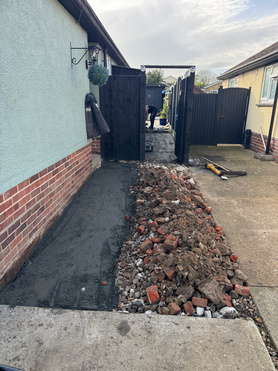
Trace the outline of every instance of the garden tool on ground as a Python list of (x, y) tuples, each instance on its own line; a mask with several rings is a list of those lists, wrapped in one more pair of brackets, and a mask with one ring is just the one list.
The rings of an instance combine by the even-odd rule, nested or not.
[(189, 165), (194, 166), (203, 166), (208, 169), (209, 169), (219, 176), (224, 180), (226, 180), (229, 178), (226, 176), (242, 176), (247, 175), (247, 171), (233, 171), (222, 166), (214, 162), (207, 158), (203, 157), (204, 160), (209, 161), (205, 164), (200, 164), (200, 163), (199, 159), (190, 159), (189, 161)]
[[(245, 171), (233, 171), (220, 165), (215, 162), (214, 162), (207, 158), (204, 157), (202, 158), (210, 163), (205, 164), (205, 167), (212, 170), (214, 172), (223, 179), (228, 179), (227, 175), (228, 176), (243, 176), (247, 175), (247, 172)], [(218, 170), (219, 169), (221, 170)]]

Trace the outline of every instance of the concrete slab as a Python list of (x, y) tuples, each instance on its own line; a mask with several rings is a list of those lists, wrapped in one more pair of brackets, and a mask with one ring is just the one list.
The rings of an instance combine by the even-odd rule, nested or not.
[(234, 178), (224, 181), (204, 168), (190, 168), (194, 178), (200, 187), (206, 200), (212, 207), (212, 214), (217, 223), (222, 226), (226, 233), (228, 241), (239, 258), (241, 268), (248, 277), (248, 283), (251, 288), (251, 293), (277, 350), (278, 348), (278, 323), (277, 319), (278, 297), (278, 247), (277, 243), (278, 233), (277, 227), (278, 223), (278, 198), (277, 194), (278, 174), (278, 168), (276, 163), (259, 161), (254, 158), (254, 152), (242, 148), (197, 146), (191, 148), (191, 158), (198, 158), (214, 156), (221, 156), (225, 161), (217, 161), (220, 165), (233, 170), (247, 170), (247, 176)]
[(259, 311), (269, 332), (276, 349), (278, 349), (278, 318), (277, 314), (278, 304), (278, 288), (270, 287), (252, 287), (252, 296), (255, 301)]
[(167, 316), (131, 314), (127, 315), (109, 312), (101, 312), (58, 310), (38, 308), (0, 306), (1, 327), (0, 332), (0, 357), (1, 363), (31, 371), (112, 370), (197, 370), (205, 370), (209, 371), (224, 370), (230, 371), (241, 370), (248, 371), (275, 370), (273, 365), (257, 329), (253, 322), (242, 320), (202, 319), (178, 316)]
[(272, 155), (267, 155), (263, 153), (255, 153), (254, 156), (254, 158), (258, 159), (262, 161), (272, 161), (274, 160), (274, 156)]
[(248, 276), (250, 285), (261, 286), (277, 286), (278, 278), (278, 255), (277, 234), (278, 216), (277, 212), (278, 204), (277, 190), (278, 176), (278, 165), (273, 162), (261, 162), (254, 159), (254, 152), (238, 147), (191, 147), (191, 158), (199, 158), (219, 155), (226, 160), (218, 163), (233, 170), (247, 170), (247, 176), (239, 177), (231, 177), (226, 182), (207, 169), (201, 167), (191, 168), (192, 175), (200, 187), (206, 200), (212, 208), (212, 213), (217, 223), (222, 226), (227, 234), (228, 240), (241, 261), (241, 268)]

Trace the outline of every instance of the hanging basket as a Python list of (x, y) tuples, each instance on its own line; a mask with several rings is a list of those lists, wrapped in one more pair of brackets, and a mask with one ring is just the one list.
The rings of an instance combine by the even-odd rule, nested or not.
[(92, 66), (91, 66), (88, 73), (88, 77), (92, 84), (95, 85), (99, 85), (99, 86), (103, 85), (107, 82), (109, 75), (109, 74), (108, 70), (104, 67), (100, 65), (94, 65)]

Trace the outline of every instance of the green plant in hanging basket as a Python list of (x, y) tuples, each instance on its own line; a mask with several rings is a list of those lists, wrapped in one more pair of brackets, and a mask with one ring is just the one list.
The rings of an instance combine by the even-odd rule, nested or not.
[(94, 65), (90, 67), (88, 74), (89, 80), (95, 85), (103, 85), (107, 82), (109, 75), (108, 71), (104, 66), (98, 65)]

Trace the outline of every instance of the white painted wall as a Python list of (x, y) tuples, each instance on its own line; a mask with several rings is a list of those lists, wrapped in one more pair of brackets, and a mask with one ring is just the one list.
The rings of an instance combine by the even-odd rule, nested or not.
[[(26, 1), (10, 0), (0, 0), (0, 157), (0, 194), (45, 168), (84, 146), (88, 143), (86, 134), (84, 102), (85, 96), (89, 91), (89, 83), (84, 59), (78, 65), (71, 68), (70, 53), (70, 43), (74, 46), (87, 47), (87, 34), (57, 0), (30, 0)], [(81, 56), (82, 51), (73, 51), (76, 57)]]

